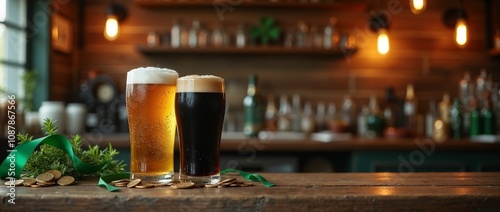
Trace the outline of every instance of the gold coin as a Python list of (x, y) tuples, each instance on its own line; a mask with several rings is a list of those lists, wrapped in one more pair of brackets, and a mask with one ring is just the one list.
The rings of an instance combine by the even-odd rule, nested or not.
[(135, 179), (131, 181), (127, 184), (127, 187), (132, 188), (140, 184), (141, 183), (141, 179)]
[(73, 184), (75, 181), (75, 179), (71, 176), (62, 176), (61, 178), (57, 180), (57, 184), (63, 186), (65, 186)]
[(27, 178), (29, 179), (24, 179), (23, 185), (27, 187), (28, 187), (35, 184), (36, 182), (37, 181), (33, 178)]
[(56, 180), (60, 178), (62, 174), (59, 170), (50, 170), (45, 173), (50, 173), (54, 175), (54, 179)]
[(48, 182), (53, 180), (54, 179), (54, 175), (51, 173), (45, 173), (41, 174), (36, 177), (36, 181), (41, 182)]
[(112, 184), (116, 183), (127, 182), (127, 183), (131, 181), (130, 179), (121, 179), (117, 180), (111, 181)]
[(16, 180), (12, 181), (9, 181), (5, 182), (6, 187), (7, 186), (11, 186), (13, 185), (17, 186), (22, 185), (24, 180)]
[(205, 184), (205, 187), (208, 188), (217, 188), (218, 186), (218, 184)]
[(170, 185), (174, 184), (170, 182), (168, 183), (153, 183), (152, 185), (155, 187), (172, 186)]
[(37, 188), (44, 187), (44, 185), (35, 184), (33, 185), (29, 186), (32, 188)]
[(129, 183), (125, 182), (120, 182), (122, 183), (117, 183), (113, 184), (114, 186), (119, 187), (127, 187), (127, 184)]
[(146, 184), (144, 185), (136, 185), (135, 188), (142, 189), (151, 188), (156, 187), (152, 184)]
[(50, 186), (55, 185), (55, 182), (36, 182), (37, 185)]
[(240, 187), (240, 184), (235, 183), (233, 183), (227, 186), (231, 187)]
[(192, 182), (179, 182), (181, 183), (176, 183), (172, 185), (171, 186), (172, 189), (186, 189), (193, 188), (195, 184)]
[(235, 179), (237, 178), (228, 178), (230, 179), (226, 179), (222, 181), (220, 182), (222, 183), (229, 183), (237, 180)]

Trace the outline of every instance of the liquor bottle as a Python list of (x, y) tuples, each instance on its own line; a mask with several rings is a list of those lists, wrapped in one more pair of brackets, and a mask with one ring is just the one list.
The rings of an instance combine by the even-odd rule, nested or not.
[(368, 138), (382, 137), (385, 129), (385, 125), (386, 125), (385, 121), (378, 105), (377, 99), (374, 95), (370, 97), (369, 106), (369, 110), (370, 110), (369, 114), (367, 118), (367, 132), (366, 134)]
[(281, 131), (290, 131), (291, 129), (291, 116), (290, 118), (291, 107), (288, 101), (288, 100), (287, 96), (283, 94), (283, 95), (280, 96), (280, 102), (278, 120), (278, 130)]
[(386, 120), (388, 128), (389, 127), (401, 127), (398, 123), (399, 112), (398, 107), (398, 100), (395, 94), (394, 87), (390, 87), (386, 89), (386, 97), (385, 102), (386, 100), (386, 108), (384, 111), (384, 117)]
[(315, 122), (313, 113), (312, 106), (310, 101), (306, 101), (304, 104), (304, 108), (302, 114), (301, 122), (301, 126), (302, 132), (307, 133), (309, 133), (308, 134), (313, 132), (315, 128)]
[(188, 39), (188, 44), (190, 48), (194, 48), (198, 47), (199, 40), (198, 42), (199, 37), (198, 37), (200, 30), (200, 22), (197, 20), (193, 20), (191, 28), (190, 27), (188, 34), (189, 32)]
[(495, 123), (496, 119), (495, 115), (492, 110), (490, 101), (489, 100), (485, 100), (483, 108), (481, 110), (482, 130), (482, 134), (489, 134), (491, 135), (496, 133)]
[(257, 77), (254, 73), (249, 76), (248, 88), (247, 89), (247, 94), (243, 101), (245, 114), (244, 129), (243, 128), (244, 134), (248, 137), (257, 137), (259, 132), (263, 129), (264, 123), (264, 111), (263, 100), (258, 92), (257, 85)]
[(291, 130), (295, 132), (300, 132), (301, 130), (301, 104), (300, 97), (298, 94), (294, 94), (292, 97), (292, 105), (290, 114), (291, 122)]
[(451, 134), (453, 138), (458, 139), (462, 138), (464, 135), (464, 120), (462, 111), (462, 107), (461, 103), (459, 99), (454, 99), (453, 104), (450, 110), (450, 124)]
[(328, 128), (326, 120), (326, 110), (325, 105), (323, 102), (319, 102), (317, 106), (316, 115), (316, 131), (318, 131), (318, 132), (327, 130)]
[(435, 101), (431, 101), (429, 104), (429, 110), (426, 115), (425, 126), (425, 135), (430, 138), (433, 136), (433, 132), (434, 126), (433, 126), (435, 121), (438, 117)]
[(245, 25), (244, 24), (240, 24), (236, 32), (236, 46), (239, 48), (244, 48), (246, 45), (247, 41), (247, 37), (245, 29)]
[(477, 101), (474, 97), (471, 102), (471, 111), (469, 117), (469, 136), (476, 136), (482, 133), (482, 123), (481, 118), (480, 111), (478, 107)]
[(267, 97), (267, 104), (265, 114), (266, 123), (265, 125), (266, 130), (271, 131), (275, 131), (278, 129), (277, 124), (278, 122), (277, 109), (275, 105), (275, 99), (273, 94), (269, 94)]
[(333, 49), (338, 48), (339, 36), (337, 29), (335, 25), (337, 21), (337, 19), (333, 17), (331, 17), (328, 25), (324, 28), (323, 36), (323, 45), (324, 49)]
[(349, 95), (345, 95), (347, 96), (344, 96), (341, 107), (340, 116), (341, 121), (344, 122), (351, 132), (354, 130), (355, 122), (355, 106), (354, 102)]
[(366, 137), (367, 135), (367, 120), (369, 113), (369, 107), (365, 106), (363, 106), (357, 118), (357, 133), (359, 137)]
[(182, 27), (179, 21), (177, 20), (175, 20), (173, 25), (171, 29), (171, 47), (174, 48), (179, 48), (181, 44), (181, 31)]
[(417, 108), (416, 99), (414, 93), (413, 84), (408, 84), (410, 85), (407, 85), (405, 102), (404, 105), (405, 125), (406, 128), (409, 129), (412, 134), (416, 134), (416, 114)]

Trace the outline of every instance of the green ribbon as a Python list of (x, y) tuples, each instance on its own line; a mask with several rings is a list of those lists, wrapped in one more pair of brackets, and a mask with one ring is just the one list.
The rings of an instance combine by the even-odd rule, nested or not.
[(240, 170), (234, 169), (226, 169), (220, 172), (221, 176), (223, 174), (235, 172), (238, 173), (247, 180), (252, 181), (259, 181), (266, 187), (271, 187), (276, 185), (270, 182), (260, 175), (258, 174), (253, 174), (245, 172)]
[(89, 174), (94, 173), (100, 170), (105, 167), (108, 163), (104, 163), (99, 165), (90, 165), (85, 163), (74, 154), (73, 150), (69, 141), (65, 136), (58, 134), (51, 135), (20, 144), (13, 149), (2, 163), (0, 166), (0, 178), (11, 177), (19, 178), (29, 158), (32, 153), (39, 145), (43, 144), (47, 144), (53, 146), (62, 150), (68, 154), (73, 163), (73, 165), (76, 171), (82, 174)]
[[(130, 175), (129, 171), (124, 173), (112, 174), (103, 176), (99, 179), (98, 186), (107, 188), (108, 191), (113, 192), (118, 191), (121, 189), (115, 187), (115, 186), (110, 185), (111, 181), (123, 179), (130, 179)], [(221, 175), (234, 172), (238, 173), (247, 180), (252, 181), (259, 181), (266, 187), (271, 187), (276, 185), (266, 180), (265, 178), (258, 174), (253, 174), (245, 172), (240, 170), (232, 169), (226, 169), (220, 172)]]
[(111, 174), (103, 176), (99, 179), (98, 186), (102, 187), (106, 187), (108, 191), (112, 192), (119, 191), (120, 189), (115, 187), (115, 186), (110, 185), (110, 182), (116, 180), (125, 179), (129, 179), (130, 177), (130, 173), (128, 172), (124, 172), (126, 173)]

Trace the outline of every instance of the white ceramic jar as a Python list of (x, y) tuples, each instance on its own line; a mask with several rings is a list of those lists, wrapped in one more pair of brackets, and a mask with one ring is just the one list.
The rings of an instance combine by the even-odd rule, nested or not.
[(43, 126), (43, 124), (46, 118), (50, 118), (51, 120), (58, 129), (58, 133), (64, 134), (65, 130), (65, 107), (63, 102), (59, 101), (44, 101), (41, 106), (39, 110), (39, 115), (40, 125)]
[(87, 110), (85, 105), (80, 103), (69, 103), (66, 108), (66, 132), (70, 135), (79, 134), (83, 132), (85, 128), (86, 124), (86, 120)]

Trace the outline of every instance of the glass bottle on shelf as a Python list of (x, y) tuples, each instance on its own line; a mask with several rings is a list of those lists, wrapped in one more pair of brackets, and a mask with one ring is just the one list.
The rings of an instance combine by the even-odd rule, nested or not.
[(328, 49), (336, 48), (338, 47), (339, 39), (339, 34), (337, 30), (335, 25), (336, 25), (337, 20), (335, 17), (331, 17), (329, 21), (329, 24), (324, 28), (323, 33), (323, 48)]
[(381, 137), (382, 137), (384, 132), (386, 123), (381, 112), (378, 104), (377, 99), (374, 95), (370, 97), (369, 106), (369, 111), (370, 111), (366, 121), (367, 123), (367, 131), (366, 136), (370, 138)]
[(365, 105), (365, 106), (362, 107), (357, 117), (357, 135), (360, 137), (366, 137), (367, 135), (367, 118), (369, 114), (369, 107)]
[(290, 118), (291, 107), (288, 101), (288, 100), (287, 96), (283, 94), (283, 95), (280, 96), (280, 102), (278, 120), (278, 130), (281, 131), (290, 131), (291, 129), (291, 116)]
[(202, 26), (201, 25), (198, 35), (198, 47), (203, 48), (207, 47), (209, 42), (209, 30)]
[(293, 44), (294, 42), (294, 31), (289, 29), (285, 33), (284, 40), (284, 44), (285, 48), (291, 48), (295, 45)]
[(350, 95), (345, 95), (342, 101), (341, 109), (340, 114), (340, 120), (352, 131), (354, 127), (355, 121), (354, 122), (355, 112), (355, 108), (354, 101), (351, 99)]
[(482, 134), (487, 134), (492, 135), (496, 133), (495, 123), (496, 119), (495, 115), (492, 110), (491, 103), (491, 101), (487, 98), (484, 102), (483, 107), (481, 110), (482, 130)]
[(194, 48), (198, 47), (198, 43), (200, 28), (200, 22), (197, 20), (193, 20), (191, 28), (189, 30), (188, 41), (188, 45), (190, 48)]
[(292, 103), (290, 116), (291, 120), (291, 130), (295, 132), (300, 132), (301, 130), (301, 102), (300, 97), (298, 94), (294, 94), (292, 97)]
[(264, 111), (263, 100), (258, 91), (257, 86), (257, 77), (255, 74), (251, 74), (249, 77), (247, 92), (247, 94), (243, 101), (245, 116), (244, 126), (243, 133), (248, 137), (257, 137), (259, 132), (263, 129), (264, 123)]
[(429, 109), (426, 115), (425, 126), (425, 133), (426, 137), (432, 137), (433, 133), (434, 123), (437, 117), (438, 117), (437, 112), (435, 101), (431, 101), (429, 104)]
[(240, 24), (236, 32), (236, 46), (239, 48), (244, 48), (247, 44), (247, 36), (244, 24)]
[(265, 115), (266, 122), (265, 127), (267, 131), (277, 131), (278, 127), (277, 124), (278, 122), (277, 109), (275, 105), (275, 98), (273, 94), (268, 94), (267, 99), (267, 104), (266, 108)]
[(481, 114), (478, 106), (478, 102), (476, 98), (473, 98), (471, 101), (471, 109), (469, 117), (469, 136), (476, 136), (481, 134), (482, 133), (482, 129)]
[(310, 39), (310, 43), (309, 46), (314, 48), (319, 49), (323, 48), (323, 36), (322, 32), (320, 32), (318, 27), (316, 26), (311, 26), (310, 34), (309, 35)]
[(212, 46), (217, 47), (222, 47), (223, 43), (224, 36), (223, 34), (223, 30), (221, 26), (219, 26), (212, 31), (211, 35), (211, 39), (210, 39)]
[(189, 46), (189, 30), (187, 26), (181, 26), (180, 35), (180, 46), (183, 48), (188, 48)]
[(156, 31), (151, 31), (150, 33), (149, 31), (147, 38), (147, 42), (148, 46), (152, 47), (160, 45), (160, 37), (159, 33), (155, 32)]
[(459, 99), (454, 99), (452, 106), (450, 110), (450, 128), (452, 137), (456, 139), (462, 138), (464, 135), (464, 128), (463, 119), (462, 106)]
[(416, 134), (416, 116), (417, 106), (413, 86), (412, 84), (408, 84), (407, 87), (406, 92), (406, 96), (404, 105), (405, 125), (407, 129), (409, 129), (412, 134)]
[(172, 48), (179, 48), (181, 44), (181, 29), (182, 27), (179, 21), (180, 20), (175, 20), (171, 29), (171, 34), (170, 39), (171, 37), (171, 41), (170, 43)]
[(299, 21), (298, 23), (297, 30), (295, 36), (295, 46), (298, 48), (302, 48), (306, 47), (308, 27), (304, 21)]
[(313, 111), (311, 102), (310, 101), (306, 101), (304, 104), (304, 108), (302, 114), (301, 122), (301, 126), (302, 132), (309, 134), (313, 132), (315, 128), (315, 123)]
[(327, 130), (328, 128), (326, 120), (326, 110), (325, 105), (323, 102), (319, 102), (317, 105), (316, 116), (316, 131), (318, 131), (318, 132)]

